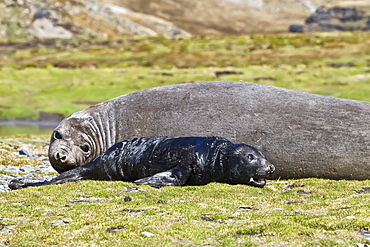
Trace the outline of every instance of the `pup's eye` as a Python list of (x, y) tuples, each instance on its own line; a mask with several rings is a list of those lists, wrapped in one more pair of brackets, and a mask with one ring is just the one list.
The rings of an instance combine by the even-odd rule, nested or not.
[(62, 135), (57, 131), (55, 131), (54, 134), (54, 138), (57, 139), (63, 139)]
[(255, 158), (253, 154), (248, 154), (247, 156), (249, 160), (254, 160), (254, 158)]
[(89, 146), (87, 145), (84, 145), (80, 146), (81, 150), (85, 152), (88, 152), (89, 150)]

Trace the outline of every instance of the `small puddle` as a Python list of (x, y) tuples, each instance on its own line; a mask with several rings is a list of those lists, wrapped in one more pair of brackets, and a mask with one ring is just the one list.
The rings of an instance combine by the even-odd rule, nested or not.
[(37, 121), (15, 120), (10, 120), (8, 121), (0, 121), (0, 136), (7, 136), (23, 134), (34, 134), (36, 135), (41, 134), (50, 135), (59, 122), (49, 121)]

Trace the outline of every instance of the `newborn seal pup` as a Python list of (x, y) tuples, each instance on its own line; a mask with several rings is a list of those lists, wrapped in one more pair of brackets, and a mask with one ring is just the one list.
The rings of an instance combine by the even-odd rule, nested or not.
[[(104, 153), (88, 164), (65, 172), (48, 182), (39, 185), (45, 185), (56, 184), (87, 179), (100, 180), (113, 180), (132, 181), (138, 184), (147, 184), (153, 187), (193, 185), (203, 185), (213, 182), (219, 182), (231, 184), (246, 184), (262, 188), (266, 183), (266, 178), (275, 171), (274, 166), (267, 161), (265, 156), (254, 147), (243, 144), (235, 144), (221, 137), (148, 137), (146, 138), (136, 138), (123, 141), (114, 145)], [(21, 186), (15, 181), (9, 186), (13, 189), (37, 185), (38, 184), (26, 184)]]
[(370, 153), (370, 103), (323, 96), (255, 83), (223, 81), (181, 84), (151, 88), (124, 95), (101, 103), (75, 113), (61, 122), (52, 134), (49, 150), (49, 158), (52, 165), (59, 173), (86, 164), (118, 142), (137, 137), (164, 136), (222, 136), (235, 143), (244, 143), (255, 147), (265, 154), (276, 167), (273, 177), (284, 179), (316, 177), (330, 179), (370, 179), (369, 163)]

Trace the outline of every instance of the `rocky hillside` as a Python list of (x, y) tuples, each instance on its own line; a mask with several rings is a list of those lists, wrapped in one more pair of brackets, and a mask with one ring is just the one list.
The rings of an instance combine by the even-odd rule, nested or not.
[(1, 0), (0, 5), (0, 39), (12, 39), (33, 37), (40, 38), (69, 38), (81, 36), (98, 37), (110, 37), (126, 35), (151, 36), (153, 35), (174, 36), (206, 35), (210, 34), (217, 35), (236, 35), (258, 33), (268, 33), (287, 32), (291, 23), (303, 24), (305, 19), (321, 5), (344, 5), (362, 8), (369, 5), (367, 0), (350, 1), (298, 0), (272, 0), (268, 1), (262, 0), (209, 0), (205, 1), (193, 0)]

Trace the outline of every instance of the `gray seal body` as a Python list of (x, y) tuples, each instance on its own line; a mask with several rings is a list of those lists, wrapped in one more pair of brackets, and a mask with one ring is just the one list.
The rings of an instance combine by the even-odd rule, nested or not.
[(52, 165), (59, 173), (86, 164), (104, 152), (114, 144), (124, 140), (136, 137), (167, 136), (222, 136), (233, 142), (245, 143), (261, 150), (276, 167), (275, 178), (303, 178), (312, 177), (334, 179), (370, 179), (370, 103), (324, 96), (255, 83), (223, 81), (172, 85), (147, 89), (121, 96), (90, 107), (75, 113), (60, 122), (52, 134), (49, 150), (49, 158)]

